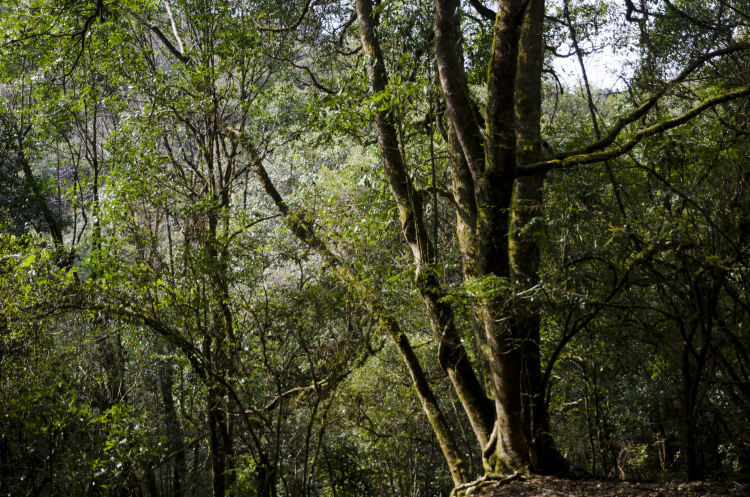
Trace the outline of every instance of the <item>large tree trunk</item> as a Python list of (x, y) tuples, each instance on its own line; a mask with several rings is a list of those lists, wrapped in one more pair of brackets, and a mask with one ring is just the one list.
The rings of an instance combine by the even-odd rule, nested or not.
[(521, 415), (522, 410), (521, 393), (521, 350), (515, 342), (510, 324), (510, 319), (505, 314), (488, 308), (483, 314), (485, 329), (485, 335), (490, 355), (490, 376), (495, 398), (496, 420), (492, 438), (483, 451), (483, 461), (487, 474), (509, 474), (517, 471), (524, 473), (530, 472), (529, 448)]
[[(564, 460), (555, 447), (549, 431), (549, 420), (541, 369), (539, 310), (527, 305), (522, 305), (515, 312), (513, 321), (514, 335), (521, 339), (523, 420), (530, 445), (532, 466), (536, 472), (558, 472), (565, 469)], [(542, 159), (541, 120), (541, 85), (544, 51), (543, 24), (545, 4), (544, 0), (531, 0), (525, 15), (519, 42), (515, 111), (518, 163), (523, 165), (536, 162)], [(535, 175), (517, 178), (515, 183), (511, 219), (509, 254), (511, 270), (514, 287), (524, 290), (534, 287), (539, 281), (540, 256), (537, 241), (543, 227), (540, 223), (544, 172)]]
[[(455, 13), (459, 3), (455, 0), (436, 0), (435, 47), (441, 84), (449, 116), (471, 177), (454, 165), (454, 190), (459, 208), (459, 244), (464, 254), (467, 276), (500, 278), (521, 283), (521, 288), (535, 283), (538, 266), (538, 253), (533, 238), (513, 237), (509, 246), (511, 224), (516, 233), (523, 234), (534, 213), (529, 209), (510, 215), (515, 207), (539, 203), (542, 177), (535, 177), (516, 182), (515, 173), (519, 160), (530, 161), (540, 156), (539, 126), (541, 95), (542, 29), (544, 1), (503, 0), (498, 5), (487, 87), (486, 138), (482, 137), (458, 50), (458, 29)], [(496, 406), (496, 420), (492, 438), (483, 451), (485, 468), (488, 473), (526, 472), (546, 465), (546, 447), (550, 447), (544, 398), (540, 388), (539, 320), (533, 311), (518, 309), (508, 293), (481, 297), (474, 313), (481, 318), (483, 335), (478, 341), (485, 356), (492, 393)], [(472, 191), (476, 213), (473, 237), (467, 237), (460, 231), (466, 227), (464, 210), (466, 191)]]

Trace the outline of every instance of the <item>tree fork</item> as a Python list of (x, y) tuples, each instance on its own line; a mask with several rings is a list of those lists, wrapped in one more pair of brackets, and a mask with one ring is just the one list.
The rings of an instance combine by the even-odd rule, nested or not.
[[(487, 100), (486, 141), (482, 136), (477, 119), (472, 110), (467, 81), (458, 52), (458, 27), (454, 16), (459, 3), (455, 0), (436, 0), (435, 33), (435, 48), (441, 84), (449, 117), (454, 128), (473, 181), (473, 194), (477, 211), (474, 235), (476, 243), (472, 254), (464, 254), (479, 278), (490, 276), (505, 278), (511, 276), (508, 249), (509, 217), (516, 166), (515, 93), (521, 23), (528, 9), (528, 1), (506, 0), (499, 3), (494, 26), (494, 37), (487, 84)], [(521, 387), (522, 353), (513, 329), (507, 299), (501, 295), (481, 297), (474, 311), (482, 321), (479, 343), (483, 344), (496, 411), (496, 418), (492, 441), (483, 452), (483, 463), (488, 474), (520, 472), (526, 473), (531, 470), (529, 446), (521, 414), (523, 408)]]
[[(439, 344), (439, 364), (447, 374), (467, 415), (480, 447), (484, 446), (489, 438), (494, 420), (492, 405), (485, 393), (460, 339), (453, 311), (450, 305), (441, 301), (445, 295), (433, 265), (436, 259), (434, 241), (429, 238), (423, 214), (422, 200), (416, 191), (408, 174), (400, 152), (399, 143), (391, 112), (387, 110), (376, 110), (374, 118), (377, 130), (378, 143), (385, 166), (386, 178), (398, 207), (403, 234), (412, 251), (416, 268), (415, 283), (429, 311), (433, 332)], [(370, 59), (367, 70), (373, 92), (377, 94), (386, 91), (388, 78), (383, 58), (375, 32), (371, 0), (357, 0), (356, 6), (363, 51)]]

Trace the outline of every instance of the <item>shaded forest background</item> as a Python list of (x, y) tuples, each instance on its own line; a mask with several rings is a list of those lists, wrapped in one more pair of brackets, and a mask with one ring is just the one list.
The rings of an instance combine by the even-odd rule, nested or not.
[[(540, 455), (550, 447), (571, 466), (598, 476), (625, 479), (684, 478), (746, 479), (750, 473), (750, 87), (750, 4), (745, 0), (682, 0), (519, 2), (388, 0), (267, 2), (234, 0), (10, 0), (0, 10), (0, 495), (278, 496), (447, 495), (453, 487), (489, 472), (549, 472)], [(482, 177), (466, 141), (473, 128), (489, 172), (496, 140), (509, 139), (513, 166), (502, 171), (509, 202), (486, 210), (509, 225), (500, 233), (481, 202)], [(524, 428), (520, 461), (503, 452), (502, 403), (495, 358), (519, 355), (517, 418)], [(508, 26), (524, 26), (513, 59), (508, 131), (502, 128), (503, 71), (493, 69)], [(611, 53), (612, 88), (590, 86), (586, 63)], [(461, 76), (470, 122), (463, 130), (450, 77)], [(498, 350), (492, 349), (490, 323), (513, 323)], [(559, 58), (575, 61), (578, 82), (556, 75)], [(522, 80), (536, 46), (539, 75), (532, 86)], [(466, 216), (465, 184), (478, 188), (474, 216)], [(504, 272), (491, 270), (498, 245), (510, 254)], [(474, 368), (478, 384), (464, 391), (462, 375)], [(472, 400), (489, 404), (487, 424)], [(527, 142), (527, 115), (538, 129)], [(445, 68), (451, 57), (461, 62), (454, 74)], [(522, 111), (537, 96), (537, 110)]]

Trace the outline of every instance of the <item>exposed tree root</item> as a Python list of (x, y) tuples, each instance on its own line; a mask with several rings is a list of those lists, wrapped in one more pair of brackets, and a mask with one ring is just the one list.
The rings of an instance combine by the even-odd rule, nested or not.
[(500, 478), (492, 476), (483, 476), (474, 481), (462, 484), (455, 487), (451, 492), (450, 497), (468, 497), (474, 494), (481, 489), (492, 488), (496, 488), (516, 480), (524, 480), (524, 478), (518, 471), (508, 476)]

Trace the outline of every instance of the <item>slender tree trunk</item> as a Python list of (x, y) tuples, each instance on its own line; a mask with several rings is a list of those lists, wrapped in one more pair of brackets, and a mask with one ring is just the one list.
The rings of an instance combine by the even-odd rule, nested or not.
[(701, 479), (702, 473), (698, 464), (697, 450), (696, 431), (697, 426), (696, 419), (696, 397), (693, 383), (698, 380), (692, 376), (689, 354), (686, 346), (682, 354), (682, 363), (683, 389), (681, 397), (681, 415), (682, 449), (684, 453), (686, 465), (686, 475), (688, 481), (693, 481)]
[[(378, 143), (385, 167), (386, 178), (398, 207), (403, 234), (412, 251), (416, 269), (415, 279), (417, 288), (429, 311), (432, 329), (439, 346), (438, 355), (439, 364), (447, 374), (468, 417), (476, 437), (482, 448), (489, 440), (494, 419), (492, 407), (475, 373), (461, 340), (451, 305), (444, 301), (445, 293), (440, 283), (435, 263), (436, 257), (434, 241), (429, 238), (424, 217), (422, 196), (415, 189), (409, 176), (400, 151), (399, 142), (390, 110), (376, 110), (374, 119), (377, 129)], [(368, 73), (373, 93), (386, 91), (388, 78), (383, 58), (375, 32), (371, 0), (357, 0), (356, 4), (363, 51), (370, 59)]]
[(231, 443), (228, 428), (224, 389), (216, 384), (208, 386), (207, 413), (207, 419), (209, 427), (209, 447), (211, 460), (213, 497), (224, 497), (229, 490), (228, 468), (228, 460), (231, 455)]
[[(698, 462), (698, 444), (697, 437), (698, 403), (700, 383), (707, 356), (707, 344), (710, 339), (710, 310), (707, 314), (701, 298), (702, 293), (697, 284), (694, 290), (698, 304), (698, 323), (693, 323), (688, 334), (683, 331), (683, 347), (681, 357), (682, 378), (681, 407), (681, 418), (682, 448), (685, 457), (687, 481), (699, 480), (703, 478), (704, 473)], [(699, 330), (706, 341), (701, 349), (697, 350), (694, 339)], [(702, 320), (708, 314), (709, 324), (705, 329)], [(715, 300), (711, 303), (715, 306)]]
[[(219, 134), (210, 132), (205, 141), (205, 158), (210, 180), (210, 192), (219, 209), (210, 211), (207, 216), (207, 238), (204, 243), (204, 250), (210, 266), (211, 296), (211, 333), (206, 337), (204, 355), (212, 363), (212, 375), (207, 376), (207, 414), (212, 465), (212, 480), (214, 497), (223, 497), (227, 494), (231, 495), (234, 481), (233, 452), (233, 439), (230, 412), (229, 392), (226, 385), (222, 383), (232, 368), (232, 348), (234, 344), (234, 324), (229, 286), (229, 270), (227, 249), (219, 241), (219, 233), (228, 231), (228, 210), (230, 206), (230, 190), (231, 164), (223, 162), (218, 144)], [(222, 166), (227, 170), (222, 172)]]
[(3, 492), (3, 495), (8, 495), (8, 482), (12, 473), (10, 462), (11, 457), (10, 445), (8, 440), (9, 436), (4, 433), (0, 435), (0, 492)]
[(169, 446), (169, 452), (174, 458), (174, 463), (172, 478), (172, 492), (175, 497), (182, 497), (185, 484), (186, 466), (184, 443), (184, 435), (179, 420), (173, 396), (173, 381), (174, 367), (169, 361), (163, 361), (159, 369), (159, 379)]
[(276, 497), (277, 494), (276, 489), (276, 467), (271, 462), (266, 452), (261, 452), (259, 460), (256, 469), (256, 489), (258, 497)]
[(455, 485), (468, 481), (469, 475), (463, 451), (458, 447), (419, 361), (407, 337), (400, 328), (396, 319), (385, 309), (380, 300), (358, 281), (354, 274), (332, 253), (323, 240), (318, 237), (312, 225), (303, 213), (293, 212), (286, 203), (270, 179), (253, 143), (248, 136), (225, 125), (224, 132), (238, 141), (250, 158), (255, 173), (265, 192), (273, 201), (290, 230), (296, 237), (316, 251), (327, 265), (331, 268), (347, 290), (370, 310), (382, 329), (386, 332), (397, 346), (399, 353), (407, 367), (421, 405), (435, 434)]
[[(31, 188), (34, 198), (42, 211), (43, 216), (51, 234), (56, 247), (60, 251), (63, 247), (63, 243), (62, 230), (60, 220), (54, 214), (49, 206), (43, 191), (33, 173), (26, 157), (22, 149), (18, 149), (18, 160), (20, 163), (27, 183)], [(18, 147), (22, 147), (24, 143), (20, 142)]]

